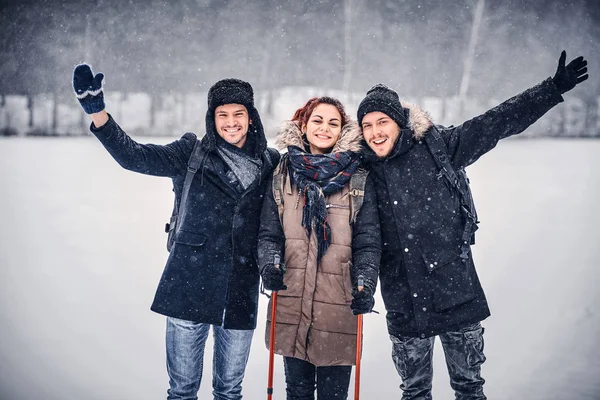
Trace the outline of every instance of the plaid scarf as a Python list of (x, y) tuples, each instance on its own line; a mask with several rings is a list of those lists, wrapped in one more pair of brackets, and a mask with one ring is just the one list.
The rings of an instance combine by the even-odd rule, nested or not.
[(331, 231), (328, 221), (325, 197), (342, 189), (349, 181), (351, 176), (359, 166), (359, 155), (350, 151), (337, 153), (321, 154), (314, 154), (308, 153), (295, 146), (288, 146), (289, 166), (293, 182), (297, 185), (300, 194), (304, 195), (305, 203), (303, 209), (302, 224), (305, 228), (308, 236), (310, 237), (313, 225), (318, 243), (318, 252), (317, 265), (329, 247), (331, 240)]

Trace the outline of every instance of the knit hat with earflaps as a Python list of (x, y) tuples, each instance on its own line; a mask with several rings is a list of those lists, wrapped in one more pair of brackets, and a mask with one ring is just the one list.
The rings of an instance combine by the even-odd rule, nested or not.
[(208, 108), (213, 111), (219, 106), (226, 104), (239, 104), (244, 105), (247, 109), (254, 108), (254, 95), (252, 86), (247, 82), (233, 78), (220, 80), (209, 89), (208, 96)]
[(382, 84), (377, 84), (370, 89), (358, 107), (357, 116), (359, 126), (362, 126), (362, 120), (366, 114), (377, 111), (385, 113), (387, 115), (398, 124), (401, 129), (409, 128), (409, 110), (403, 107), (400, 102), (398, 94), (393, 90)]

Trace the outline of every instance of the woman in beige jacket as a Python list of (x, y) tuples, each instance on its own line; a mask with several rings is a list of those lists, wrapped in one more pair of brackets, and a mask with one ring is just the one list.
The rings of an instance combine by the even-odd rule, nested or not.
[[(329, 97), (312, 98), (282, 127), (276, 142), (279, 148), (289, 150), (282, 159), (265, 194), (259, 233), (258, 257), (264, 288), (278, 292), (275, 352), (284, 356), (287, 400), (314, 399), (315, 385), (319, 399), (346, 399), (352, 366), (355, 362), (357, 325), (356, 315), (372, 311), (381, 251), (379, 219), (373, 186), (360, 164), (362, 135), (356, 123), (348, 118), (341, 102)], [(271, 303), (269, 305), (269, 318), (266, 329), (268, 348), (269, 340)], [(359, 276), (364, 289), (357, 290)]]

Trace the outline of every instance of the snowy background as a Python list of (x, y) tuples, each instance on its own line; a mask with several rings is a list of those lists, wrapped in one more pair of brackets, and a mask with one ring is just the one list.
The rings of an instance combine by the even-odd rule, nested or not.
[[(129, 133), (142, 133), (139, 109), (153, 108), (139, 99), (201, 93), (219, 78), (236, 75), (255, 84), (268, 132), (310, 96), (327, 92), (342, 93), (351, 110), (354, 96), (380, 80), (432, 109), (440, 122), (455, 124), (553, 74), (560, 51), (566, 49), (570, 58), (583, 53), (590, 62), (590, 80), (566, 95), (566, 100), (524, 135), (579, 136), (599, 136), (600, 9), (596, 1), (486, 1), (467, 99), (477, 99), (479, 106), (460, 115), (426, 100), (438, 95), (447, 106), (460, 91), (476, 0), (404, 2), (396, 1), (172, 1), (0, 1), (0, 130), (16, 119), (28, 130), (31, 109), (46, 133), (52, 133), (52, 109), (27, 108), (29, 98), (52, 97), (59, 116), (72, 115), (78, 138), (22, 137), (0, 138), (0, 275), (0, 400), (59, 399), (124, 400), (165, 398), (168, 385), (164, 349), (165, 318), (148, 310), (167, 257), (163, 229), (172, 209), (171, 181), (139, 175), (121, 169), (94, 138), (86, 137), (87, 117), (78, 110), (69, 88), (73, 64), (86, 60), (107, 74), (107, 89), (129, 94), (118, 111), (111, 102), (108, 110), (121, 113), (119, 122)], [(500, 400), (600, 399), (600, 294), (598, 284), (600, 215), (594, 207), (600, 194), (599, 141), (592, 139), (554, 139), (506, 140), (468, 169), (481, 223), (473, 253), (493, 316), (484, 322), (486, 362), (483, 367), (487, 397)], [(378, 314), (365, 316), (362, 399), (398, 399), (400, 380), (392, 364), (381, 299), (377, 297)], [(259, 320), (244, 383), (245, 399), (265, 399), (268, 354), (263, 341), (267, 299), (261, 298)], [(434, 397), (438, 400), (453, 399), (439, 341), (435, 352)], [(166, 134), (178, 136), (186, 129), (202, 133), (203, 105), (199, 99), (196, 114)], [(198, 398), (210, 398), (211, 341), (207, 342), (205, 376)], [(277, 356), (274, 398), (284, 398), (283, 366)], [(345, 4), (351, 4), (350, 52), (344, 53), (347, 38)], [(174, 138), (133, 136), (142, 142), (166, 143)], [(17, 111), (7, 106), (16, 97), (22, 102)], [(154, 124), (164, 123), (159, 113)], [(277, 103), (267, 101), (273, 92)]]
[[(2, 223), (0, 261), (2, 275), (0, 295), (1, 342), (0, 353), (0, 399), (165, 399), (167, 384), (164, 348), (165, 318), (148, 310), (167, 257), (163, 227), (172, 207), (171, 181), (122, 171), (94, 138), (15, 138), (0, 140), (0, 160), (1, 178), (0, 219)], [(481, 223), (474, 249), (475, 261), (493, 313), (485, 323), (485, 349), (488, 360), (482, 367), (489, 399), (600, 399), (600, 313), (598, 228), (600, 216), (595, 210), (600, 192), (600, 171), (596, 168), (600, 142), (551, 139), (505, 141), (469, 169)], [(399, 379), (391, 360), (383, 313), (365, 316), (365, 332), (362, 389), (363, 399), (399, 399)], [(247, 399), (263, 399), (266, 387), (268, 354), (263, 341), (267, 301), (261, 297), (258, 323), (243, 389)], [(436, 399), (452, 399), (440, 343), (436, 344), (434, 389)], [(199, 398), (210, 398), (210, 350), (206, 353), (205, 375)], [(284, 396), (283, 366), (278, 356), (275, 385), (276, 399)], [(377, 310), (383, 311), (382, 300), (377, 296)]]

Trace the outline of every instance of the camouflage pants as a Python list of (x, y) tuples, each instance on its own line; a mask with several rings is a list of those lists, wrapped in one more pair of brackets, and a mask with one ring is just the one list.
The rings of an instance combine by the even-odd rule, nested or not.
[[(451, 386), (454, 390), (456, 395), (456, 400), (486, 400), (483, 390), (484, 379), (480, 376), (481, 364), (485, 361), (483, 335), (484, 330), (479, 322), (454, 332), (446, 332), (439, 335), (445, 355), (446, 363), (449, 371)], [(401, 388), (403, 392), (402, 400), (432, 400), (431, 394), (433, 374), (432, 362), (435, 337), (425, 338), (397, 336), (391, 335), (392, 345), (392, 357), (396, 368), (402, 379)]]

